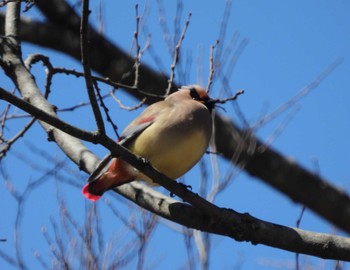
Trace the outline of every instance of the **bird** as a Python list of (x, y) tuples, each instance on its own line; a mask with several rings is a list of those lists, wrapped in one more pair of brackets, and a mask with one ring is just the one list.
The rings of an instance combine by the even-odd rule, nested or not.
[[(212, 132), (212, 119), (211, 114), (215, 104), (206, 91), (200, 85), (190, 85), (182, 87), (173, 93), (167, 96), (164, 100), (154, 103), (147, 108), (125, 128), (119, 139), (119, 143), (135, 154), (149, 161), (154, 168), (174, 180), (182, 176), (194, 166), (201, 158), (208, 148)], [(117, 157), (112, 159), (108, 169), (90, 181), (83, 187), (82, 192), (85, 197), (92, 201), (97, 201), (108, 190), (126, 183), (136, 180), (142, 180), (152, 185), (156, 185), (151, 179), (120, 158)]]

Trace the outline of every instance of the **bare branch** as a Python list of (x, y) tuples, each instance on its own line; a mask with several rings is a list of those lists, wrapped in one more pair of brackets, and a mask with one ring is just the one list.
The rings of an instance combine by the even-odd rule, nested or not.
[(172, 85), (174, 81), (175, 75), (175, 68), (179, 60), (180, 54), (180, 49), (183, 39), (184, 41), (185, 35), (185, 34), (189, 25), (191, 16), (193, 14), (189, 13), (188, 18), (186, 22), (181, 35), (175, 47), (173, 59), (173, 63), (171, 65), (171, 72), (170, 77), (168, 81), (168, 88), (167, 88), (165, 96), (168, 96), (170, 93)]
[(27, 12), (29, 9), (35, 5), (34, 0), (2, 0), (0, 3), (0, 7), (2, 7), (8, 4), (8, 3), (15, 2), (22, 2), (26, 3), (25, 8), (24, 6), (23, 12)]
[[(137, 91), (137, 87), (136, 89), (135, 87), (112, 81), (110, 78), (104, 78), (96, 76), (92, 76), (92, 79), (95, 81), (102, 82), (111, 86), (115, 88), (121, 88), (126, 89), (130, 91)], [(78, 77), (84, 77), (84, 73), (82, 72), (77, 71), (73, 69), (70, 69), (58, 67), (54, 67), (52, 71), (53, 74), (57, 74), (58, 73), (68, 75), (72, 75)]]
[(173, 55), (174, 54), (173, 45), (170, 38), (170, 31), (168, 26), (165, 12), (162, 0), (157, 0), (158, 12), (159, 24), (161, 28), (162, 32), (162, 36), (168, 50), (169, 55)]
[[(239, 34), (235, 33), (232, 37), (230, 42), (221, 56), (219, 52), (223, 51), (219, 46), (216, 57), (220, 59), (219, 62), (222, 64), (216, 67), (217, 71), (218, 69), (217, 73), (222, 82), (223, 86), (222, 89), (225, 96), (229, 96), (231, 94), (230, 90), (231, 88), (229, 84), (229, 78), (231, 78), (235, 67), (238, 60), (248, 43), (248, 39), (243, 39), (239, 44), (237, 49), (233, 51), (233, 49), (238, 41)], [(250, 124), (249, 124), (240, 108), (238, 103), (231, 103), (234, 110), (238, 116), (238, 118), (242, 123), (244, 128), (249, 128)]]
[(15, 2), (19, 0), (2, 0), (0, 3), (0, 7), (2, 7), (11, 2)]
[(265, 145), (260, 148), (259, 147), (259, 151), (266, 151), (264, 150), (272, 145), (272, 144), (276, 139), (282, 132), (290, 121), (291, 121), (297, 112), (299, 108), (295, 108), (295, 110), (291, 111), (284, 120), (276, 129), (271, 135), (270, 134), (266, 140), (265, 140), (264, 144)]
[(210, 89), (213, 82), (215, 70), (214, 67), (214, 51), (215, 47), (219, 44), (219, 40), (215, 40), (217, 41), (211, 46), (210, 51), (210, 60), (209, 58), (210, 67), (209, 65), (210, 70), (209, 70), (210, 72), (208, 80), (207, 89), (206, 87), (208, 94), (210, 91)]
[(313, 90), (318, 87), (321, 82), (325, 79), (343, 62), (343, 58), (338, 58), (323, 70), (311, 83), (303, 88), (293, 97), (285, 103), (281, 105), (276, 109), (268, 115), (259, 120), (259, 121), (251, 126), (255, 130), (259, 128), (268, 122), (272, 121), (275, 118), (285, 111), (290, 108), (304, 97)]
[[(134, 93), (137, 92), (147, 96), (148, 97), (152, 98), (164, 99), (165, 97), (164, 95), (158, 94), (153, 94), (139, 88), (134, 87), (136, 86), (131, 86), (120, 83), (114, 81), (109, 78), (104, 78), (96, 76), (92, 76), (93, 80), (95, 81), (102, 82), (111, 86), (117, 89), (120, 88), (125, 89)], [(76, 71), (77, 70), (72, 69), (68, 69), (64, 68), (54, 67), (52, 71), (53, 74), (60, 73), (68, 75), (73, 75), (77, 77), (84, 77), (84, 73)]]
[(139, 108), (143, 105), (144, 105), (147, 99), (148, 98), (143, 98), (139, 103), (134, 106), (131, 106), (133, 107), (123, 105), (121, 101), (115, 96), (113, 91), (111, 91), (110, 94), (115, 101), (117, 102), (121, 109), (127, 110), (130, 111), (135, 110)]
[(34, 118), (32, 118), (24, 127), (21, 131), (16, 134), (12, 139), (6, 141), (6, 142), (5, 146), (1, 147), (0, 152), (0, 161), (6, 154), (10, 149), (12, 145), (26, 133), (35, 122), (37, 120)]
[(41, 61), (43, 65), (47, 67), (47, 75), (45, 88), (45, 92), (44, 97), (47, 99), (50, 93), (50, 89), (53, 75), (53, 67), (48, 57), (44, 55), (40, 54), (33, 54), (29, 56), (28, 57), (24, 63), (26, 68), (29, 70), (31, 70), (31, 66), (36, 63), (40, 61)]
[(238, 91), (232, 96), (224, 99), (212, 99), (211, 103), (217, 104), (215, 103), (223, 104), (229, 101), (233, 101), (237, 99), (240, 95), (244, 94), (244, 90), (243, 89)]
[(114, 122), (111, 116), (110, 115), (109, 110), (106, 105), (104, 101), (104, 99), (101, 93), (101, 91), (98, 85), (98, 83), (97, 81), (93, 81), (93, 84), (96, 90), (96, 92), (100, 102), (100, 106), (101, 106), (106, 116), (106, 121), (110, 123), (117, 138), (119, 138), (118, 128), (116, 124)]
[(89, 56), (88, 37), (88, 17), (90, 12), (89, 7), (89, 0), (83, 0), (82, 11), (80, 30), (81, 38), (81, 59), (84, 71), (84, 76), (88, 93), (89, 98), (93, 111), (95, 118), (96, 124), (98, 129), (97, 133), (105, 133), (105, 129), (104, 124), (101, 113), (99, 109), (94, 91), (93, 83), (91, 73)]
[(134, 86), (137, 90), (138, 86), (139, 75), (140, 59), (141, 55), (140, 54), (139, 35), (139, 30), (140, 18), (138, 14), (138, 4), (135, 5), (136, 25), (136, 29), (134, 33), (134, 36), (136, 47), (135, 66), (134, 64), (135, 70), (135, 79), (133, 87)]
[(12, 267), (20, 268), (20, 266), (17, 260), (6, 253), (4, 251), (0, 250), (0, 257), (10, 265), (14, 266)]
[(55, 116), (53, 116), (23, 100), (9, 93), (5, 89), (0, 88), (0, 99), (5, 100), (19, 108), (27, 112), (37, 118), (51, 124), (53, 126), (60, 129), (65, 132), (71, 134), (71, 135), (84, 140), (92, 142), (96, 142), (97, 135), (83, 130), (75, 127), (61, 120)]
[[(230, 16), (232, 10), (231, 8), (232, 4), (232, 0), (227, 0), (226, 2), (225, 0), (225, 5), (224, 12), (222, 16), (222, 19), (219, 32), (218, 38), (221, 42), (222, 43), (218, 46), (216, 54), (216, 58), (218, 58), (221, 56), (222, 52), (222, 47), (223, 47), (226, 36), (227, 27)], [(225, 61), (220, 61), (221, 63), (225, 63)]]

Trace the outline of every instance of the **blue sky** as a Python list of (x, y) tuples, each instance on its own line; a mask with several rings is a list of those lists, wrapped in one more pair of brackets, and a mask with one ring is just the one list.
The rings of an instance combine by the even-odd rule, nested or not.
[[(266, 140), (293, 114), (293, 118), (273, 143), (274, 148), (312, 171), (316, 171), (315, 159), (319, 165), (321, 175), (339, 187), (349, 191), (350, 187), (349, 161), (350, 109), (348, 102), (350, 98), (350, 2), (344, 1), (256, 1), (233, 1), (224, 41), (220, 40), (225, 48), (235, 33), (239, 33), (239, 42), (246, 38), (249, 42), (238, 61), (229, 82), (232, 92), (244, 88), (246, 93), (239, 97), (239, 106), (250, 124), (257, 122), (263, 115), (272, 111), (295, 95), (299, 90), (310, 83), (329, 65), (340, 56), (344, 61), (314, 90), (293, 108), (262, 127), (257, 132), (259, 139)], [(268, 186), (243, 172), (238, 174), (228, 189), (219, 196), (215, 202), (220, 206), (234, 209), (240, 212), (245, 212), (262, 219), (288, 226), (294, 226), (302, 207)], [(178, 84), (191, 83), (207, 84), (210, 48), (218, 37), (225, 1), (192, 1), (184, 1), (181, 22), (183, 26), (189, 12), (193, 14), (182, 47), (183, 54), (191, 57), (191, 68), (183, 82), (179, 76), (174, 79)], [(56, 189), (60, 190), (77, 220), (81, 219), (87, 203), (80, 194), (80, 189), (55, 182), (53, 177), (30, 195), (23, 217), (25, 227), (23, 252), (26, 259), (33, 267), (37, 267), (37, 262), (32, 257), (33, 250), (38, 250), (45, 255), (46, 244), (41, 233), (42, 226), (50, 227), (50, 215), (57, 216)], [(227, 238), (214, 236), (211, 260), (211, 269), (232, 269), (239, 265), (243, 269), (294, 269), (294, 254), (264, 246), (253, 246), (248, 243), (239, 243)], [(147, 270), (155, 265), (160, 269), (180, 269), (186, 259), (182, 236), (161, 223), (150, 241), (150, 249), (146, 259)], [(132, 39), (135, 26), (134, 1), (104, 1), (102, 3), (102, 15), (104, 19), (104, 31), (109, 38), (127, 51), (132, 52)], [(158, 54), (166, 70), (161, 70), (169, 75), (172, 59), (167, 50), (159, 20), (157, 1), (152, 0), (145, 3), (140, 1), (140, 14), (146, 14), (142, 19), (141, 47), (148, 33), (152, 33), (151, 46)], [(77, 79), (60, 76), (54, 82), (51, 100), (57, 102), (59, 106), (65, 106), (88, 100), (86, 96), (81, 97), (85, 86)], [(20, 190), (25, 188), (23, 184), (40, 176), (40, 172), (34, 172), (13, 154), (9, 154), (3, 166), (10, 172), (13, 183)], [(15, 211), (13, 198), (9, 195), (5, 185), (0, 183), (0, 203), (3, 213), (0, 224), (0, 238), (11, 239)], [(311, 212), (307, 210), (301, 224), (302, 229), (320, 232), (335, 232), (335, 228)], [(46, 134), (37, 126), (16, 148), (17, 152), (34, 155), (25, 143), (39, 141), (46, 142)], [(123, 231), (122, 224), (109, 224), (111, 212), (100, 202), (105, 233), (112, 238)], [(62, 114), (64, 118), (84, 128), (94, 129), (88, 110), (83, 109), (70, 116)], [(44, 50), (54, 65), (82, 70), (78, 62), (49, 50)], [(129, 113), (114, 107), (115, 120), (121, 131), (140, 111)], [(301, 262), (306, 266), (311, 263), (316, 269), (334, 269), (334, 262), (302, 256)], [(173, 21), (176, 4), (163, 4), (170, 34), (174, 33)], [(63, 154), (51, 143), (44, 148), (59, 160), (64, 159)], [(160, 68), (147, 51), (141, 61), (155, 68)], [(40, 51), (40, 47), (24, 44), (24, 56)], [(71, 171), (64, 174), (72, 179), (79, 179), (82, 186), (85, 175)], [(238, 117), (229, 104), (225, 104), (227, 116), (239, 122)], [(118, 96), (129, 106), (138, 102), (120, 92)], [(185, 176), (186, 180), (198, 179), (198, 167)], [(220, 81), (213, 85), (212, 96), (220, 96)], [(221, 174), (225, 173), (232, 166), (220, 160)], [(128, 211), (123, 199), (113, 201), (123, 211)], [(0, 249), (13, 251), (10, 240), (6, 243), (0, 243)], [(42, 67), (38, 65), (34, 68), (39, 82), (43, 75)], [(53, 167), (34, 154), (35, 160), (45, 168)], [(92, 3), (92, 20), (96, 22), (97, 3)], [(18, 122), (13, 122), (8, 134), (15, 133)], [(106, 152), (98, 147), (92, 147), (100, 157)], [(4, 80), (1, 86), (10, 89), (8, 81)], [(198, 188), (198, 183), (191, 183), (194, 189)], [(37, 16), (33, 10), (28, 15)], [(102, 87), (107, 92), (109, 87)]]

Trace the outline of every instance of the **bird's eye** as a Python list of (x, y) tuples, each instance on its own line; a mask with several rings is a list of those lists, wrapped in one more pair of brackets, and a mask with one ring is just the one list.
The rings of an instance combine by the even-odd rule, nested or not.
[(190, 96), (191, 96), (193, 100), (201, 100), (201, 99), (198, 93), (195, 88), (191, 87), (193, 88), (188, 89), (190, 90)]

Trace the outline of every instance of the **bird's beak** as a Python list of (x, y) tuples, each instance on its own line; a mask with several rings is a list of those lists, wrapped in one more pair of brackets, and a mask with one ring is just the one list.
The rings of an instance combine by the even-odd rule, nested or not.
[(216, 100), (214, 99), (209, 98), (205, 100), (200, 101), (208, 108), (208, 109), (210, 112), (210, 114), (215, 107)]

